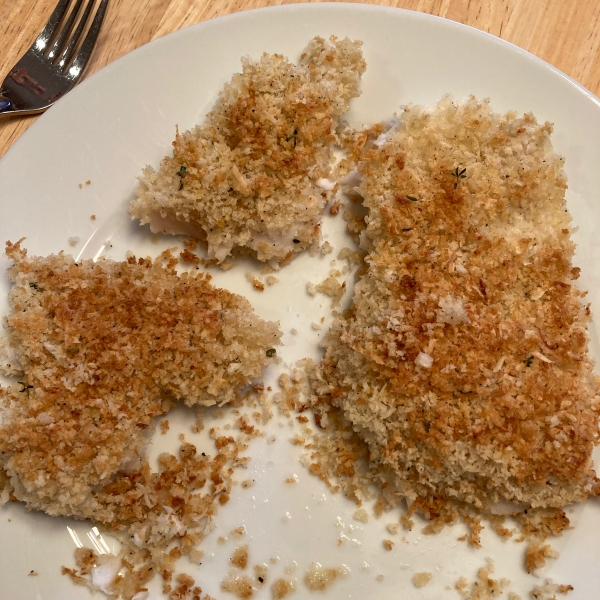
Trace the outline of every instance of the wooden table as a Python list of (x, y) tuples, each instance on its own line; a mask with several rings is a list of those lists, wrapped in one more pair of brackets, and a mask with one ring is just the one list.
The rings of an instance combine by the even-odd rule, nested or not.
[[(600, 95), (600, 2), (596, 0), (381, 0), (378, 4), (405, 8), (433, 14), (476, 27), (505, 39), (537, 55), (568, 74), (596, 94)], [(154, 39), (191, 24), (230, 13), (264, 6), (293, 3), (295, 1), (279, 0), (111, 0), (103, 28), (87, 72), (88, 75), (130, 51)], [(0, 79), (4, 78), (8, 71), (37, 36), (57, 0), (7, 0), (0, 3)], [(0, 121), (0, 158), (34, 121), (36, 117)]]

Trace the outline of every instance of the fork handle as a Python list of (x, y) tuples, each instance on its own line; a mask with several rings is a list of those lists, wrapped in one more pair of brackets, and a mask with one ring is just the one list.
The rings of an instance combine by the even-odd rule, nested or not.
[(1, 113), (10, 109), (12, 104), (10, 100), (1, 94), (0, 95), (0, 113)]

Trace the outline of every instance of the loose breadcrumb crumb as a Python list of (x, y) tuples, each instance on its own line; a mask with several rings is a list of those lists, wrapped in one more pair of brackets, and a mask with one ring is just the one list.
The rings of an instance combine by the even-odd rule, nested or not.
[(332, 245), (327, 241), (324, 241), (321, 247), (321, 251), (322, 255), (326, 255), (332, 253), (334, 249)]
[(429, 572), (421, 572), (413, 574), (411, 581), (416, 588), (421, 588), (426, 586), (430, 582), (432, 578), (432, 574)]
[(369, 518), (367, 511), (363, 508), (358, 508), (353, 515), (353, 519), (361, 522), (366, 523), (368, 522)]
[(281, 600), (285, 598), (291, 594), (295, 591), (295, 586), (293, 581), (287, 580), (282, 578), (278, 578), (272, 585), (271, 588), (272, 592), (273, 600)]

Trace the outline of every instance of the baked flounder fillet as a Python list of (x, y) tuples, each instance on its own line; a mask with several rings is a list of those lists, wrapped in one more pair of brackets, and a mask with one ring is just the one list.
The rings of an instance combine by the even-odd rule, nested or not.
[(328, 40), (317, 37), (310, 42), (297, 66), (281, 55), (264, 55), (258, 60), (242, 59), (243, 72), (232, 77), (203, 124), (175, 137), (173, 155), (164, 158), (158, 171), (148, 166), (144, 171), (130, 209), (132, 217), (150, 225), (152, 231), (187, 234), (206, 241), (209, 258), (222, 262), (233, 253), (249, 253), (276, 268), (293, 258), (298, 252), (318, 244), (320, 236), (320, 216), (326, 204), (333, 196), (336, 186), (329, 179), (338, 120), (349, 107), (350, 99), (359, 95), (360, 78), (366, 67), (361, 50), (361, 42), (332, 37)]
[(430, 110), (408, 106), (388, 132), (364, 145), (357, 171), (362, 180), (358, 189), (369, 212), (361, 243), (367, 251), (366, 271), (355, 287), (353, 306), (346, 317), (336, 321), (325, 343), (326, 353), (315, 388), (319, 397), (341, 409), (369, 446), (373, 462), (393, 468), (405, 496), (455, 499), (485, 507), (501, 500), (556, 508), (598, 493), (598, 480), (592, 466), (592, 449), (598, 443), (599, 387), (588, 351), (589, 308), (581, 302), (585, 294), (574, 285), (580, 270), (571, 264), (574, 250), (564, 196), (566, 184), (562, 158), (551, 150), (551, 124), (538, 124), (532, 115), (493, 114), (487, 101), (468, 100), (458, 103), (447, 97)]
[(209, 405), (229, 403), (273, 361), (265, 352), (278, 344), (281, 334), (277, 324), (259, 319), (246, 299), (211, 285), (208, 276), (184, 274), (178, 276), (168, 255), (157, 261), (131, 258), (124, 263), (107, 260), (75, 262), (64, 254), (29, 258), (19, 244), (7, 243), (6, 253), (14, 262), (8, 276), (14, 283), (9, 295), (12, 311), (6, 322), (9, 356), (1, 372), (20, 376), (19, 383), (0, 389), (3, 422), (0, 428), (0, 472), (7, 490), (30, 507), (51, 513), (85, 517), (95, 511), (91, 491), (108, 483), (117, 470), (137, 467), (152, 419), (170, 409), (174, 399), (183, 399), (187, 405)]

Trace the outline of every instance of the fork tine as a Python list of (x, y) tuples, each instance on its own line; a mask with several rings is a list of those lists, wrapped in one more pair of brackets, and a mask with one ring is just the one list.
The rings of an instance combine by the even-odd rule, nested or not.
[(77, 0), (77, 1), (71, 12), (58, 37), (55, 41), (48, 55), (48, 59), (53, 62), (56, 57), (61, 53), (64, 48), (65, 43), (69, 36), (73, 27), (76, 18), (82, 4), (83, 0)]
[(95, 2), (95, 0), (88, 0), (88, 1), (83, 14), (73, 35), (68, 45), (58, 61), (58, 65), (62, 67), (69, 64), (77, 44), (88, 21), (92, 9)]
[(43, 29), (39, 36), (36, 39), (33, 45), (34, 48), (41, 52), (43, 52), (52, 37), (56, 31), (67, 10), (70, 0), (59, 0), (59, 1)]
[(80, 78), (88, 62), (96, 42), (107, 8), (108, 0), (102, 0), (99, 5), (92, 23), (84, 41), (69, 70), (69, 72), (73, 80), (76, 81)]

